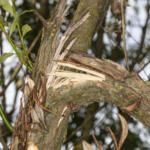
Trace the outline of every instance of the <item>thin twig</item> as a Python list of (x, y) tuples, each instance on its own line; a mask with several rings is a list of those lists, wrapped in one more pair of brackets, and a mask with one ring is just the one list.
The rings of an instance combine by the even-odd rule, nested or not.
[(122, 28), (123, 32), (122, 30), (123, 36), (123, 46), (124, 54), (125, 56), (126, 66), (129, 72), (128, 56), (127, 55), (126, 43), (125, 34), (125, 21), (124, 8), (124, 0), (122, 0), (121, 3), (121, 7), (122, 21)]
[(42, 23), (44, 27), (47, 27), (47, 22), (45, 18), (36, 10), (35, 9), (34, 13), (37, 17)]
[(29, 48), (28, 49), (28, 54), (30, 54), (35, 45), (38, 41), (41, 35), (42, 31), (42, 29), (40, 29), (40, 30), (32, 42)]
[[(11, 76), (10, 80), (9, 81), (5, 86), (5, 89), (10, 85), (15, 78), (18, 73), (22, 67), (22, 64), (19, 64), (16, 68)], [(30, 54), (33, 48), (39, 39), (41, 35), (41, 31), (43, 30), (40, 30), (36, 37), (35, 37), (28, 50), (28, 54)], [(5, 90), (4, 91), (4, 88), (2, 92), (0, 92), (0, 96), (2, 96), (2, 94), (3, 94)]]
[(146, 66), (150, 64), (150, 61), (149, 61), (141, 67), (137, 72), (138, 73), (140, 73)]
[(92, 135), (92, 136), (95, 143), (99, 150), (103, 150), (102, 146), (99, 144), (93, 132)]
[[(143, 60), (145, 56), (144, 55), (143, 48), (147, 49), (145, 47), (145, 46), (144, 42), (145, 44), (146, 33), (148, 29), (150, 16), (150, 10), (149, 12), (150, 8), (150, 5), (148, 0), (147, 2), (147, 10), (146, 8), (147, 12), (146, 10), (147, 14), (147, 17), (144, 25), (141, 30), (142, 30), (141, 41), (140, 39), (139, 49), (138, 47), (136, 55), (139, 56), (142, 54), (142, 56), (141, 57), (137, 57), (134, 59), (132, 59), (132, 65), (130, 67), (131, 69), (135, 67), (134, 66), (138, 63), (142, 61), (142, 58)], [(148, 52), (144, 53), (147, 54), (147, 53)]]

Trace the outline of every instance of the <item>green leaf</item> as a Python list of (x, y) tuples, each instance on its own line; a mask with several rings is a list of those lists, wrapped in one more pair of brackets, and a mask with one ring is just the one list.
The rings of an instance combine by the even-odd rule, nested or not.
[(19, 20), (19, 14), (17, 12), (16, 15), (14, 19), (12, 25), (11, 23), (10, 29), (9, 36), (11, 36), (15, 29)]
[(0, 115), (3, 121), (7, 127), (12, 133), (13, 129), (13, 128), (11, 124), (8, 120), (5, 114), (1, 105), (0, 106)]
[(13, 15), (14, 15), (13, 10), (13, 9), (10, 4), (9, 1), (10, 0), (0, 0), (0, 6), (2, 6), (5, 11), (12, 14)]
[(0, 15), (0, 23), (4, 26), (8, 26), (8, 22), (5, 21), (2, 15)]
[(20, 16), (26, 13), (34, 12), (36, 10), (33, 9), (29, 9), (31, 10), (24, 10), (20, 15)]
[(4, 62), (7, 58), (15, 54), (13, 53), (5, 53), (1, 55), (0, 56), (0, 64)]
[(25, 55), (22, 50), (17, 50), (19, 59), (21, 63), (25, 65), (26, 67), (27, 65), (25, 61)]
[(19, 59), (21, 63), (25, 65), (30, 71), (32, 71), (32, 67), (31, 66), (27, 66), (29, 65), (26, 63), (26, 54), (25, 56), (24, 51), (20, 50), (17, 50), (18, 56)]
[(4, 23), (4, 19), (2, 15), (0, 15), (0, 21), (3, 25)]
[(32, 29), (28, 24), (24, 24), (26, 25), (23, 25), (22, 30), (23, 36), (25, 36), (28, 32), (32, 30)]

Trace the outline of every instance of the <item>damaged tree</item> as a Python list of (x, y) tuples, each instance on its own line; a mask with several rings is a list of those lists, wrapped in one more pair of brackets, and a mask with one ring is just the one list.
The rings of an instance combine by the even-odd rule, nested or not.
[(117, 106), (122, 110), (125, 111), (142, 122), (148, 127), (150, 128), (150, 112), (149, 114), (150, 106), (150, 90), (138, 76), (136, 73), (131, 73), (113, 61), (107, 60), (101, 60), (83, 53), (85, 51), (89, 48), (95, 30), (97, 26), (102, 24), (111, 1), (109, 0), (94, 0), (82, 1), (79, 4), (73, 19), (65, 33), (60, 38), (60, 28), (64, 20), (70, 5), (66, 5), (66, 0), (60, 0), (57, 5), (54, 15), (50, 19), (46, 20), (36, 12), (36, 15), (39, 17), (43, 24), (42, 38), (38, 56), (34, 65), (32, 76), (27, 78), (27, 82), (23, 90), (24, 96), (24, 104), (21, 105), (19, 114), (13, 130), (13, 138), (11, 144), (11, 150), (22, 150), (27, 148), (28, 144), (36, 146), (40, 150), (59, 150), (61, 147), (66, 137), (67, 131), (68, 119), (71, 114), (79, 110), (83, 107), (87, 106), (95, 102), (102, 102), (100, 101), (111, 103)]

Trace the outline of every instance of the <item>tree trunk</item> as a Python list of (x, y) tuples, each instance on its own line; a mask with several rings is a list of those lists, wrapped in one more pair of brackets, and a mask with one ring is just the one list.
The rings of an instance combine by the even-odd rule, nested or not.
[[(65, 42), (62, 50), (65, 51), (65, 49), (76, 37), (76, 40), (73, 44), (69, 55), (60, 61), (53, 60), (59, 44), (58, 41), (58, 36), (61, 24), (64, 18), (62, 17), (65, 9), (66, 0), (60, 0), (55, 11), (55, 16), (45, 22), (44, 23), (44, 28), (40, 48), (32, 76), (32, 80), (29, 79), (24, 89), (25, 105), (20, 107), (20, 112), (14, 128), (11, 150), (21, 150), (26, 148), (28, 143), (31, 145), (35, 145), (41, 150), (60, 150), (67, 133), (68, 118), (73, 112), (77, 111), (81, 108), (89, 105), (95, 102), (108, 102), (120, 107), (120, 109), (127, 111), (131, 115), (138, 119), (148, 127), (150, 127), (150, 113), (148, 113), (150, 109), (150, 89), (139, 79), (137, 75), (126, 71), (123, 67), (109, 60), (100, 60), (77, 51), (87, 51), (91, 43), (92, 38), (97, 25), (101, 25), (111, 2), (110, 0), (94, 0), (84, 0), (80, 1), (73, 19), (71, 23), (71, 27), (84, 17), (86, 13), (90, 14), (89, 18), (76, 28), (69, 36), (68, 40)], [(58, 69), (53, 72), (53, 66), (56, 65), (65, 66), (69, 65), (69, 68), (77, 69), (87, 73), (87, 74), (79, 72), (78, 73), (68, 70), (74, 75), (71, 77), (67, 74), (66, 70), (63, 69), (60, 76)], [(54, 76), (52, 82), (48, 83), (49, 79), (53, 74)], [(55, 82), (58, 77), (58, 82)], [(54, 84), (54, 86), (50, 85)]]

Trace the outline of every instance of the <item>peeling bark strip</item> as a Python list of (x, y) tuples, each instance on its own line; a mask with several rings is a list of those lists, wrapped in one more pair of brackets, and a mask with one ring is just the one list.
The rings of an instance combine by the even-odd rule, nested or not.
[[(63, 60), (68, 53), (74, 43), (76, 39), (74, 39), (68, 44), (67, 48), (63, 51), (64, 46), (66, 42), (74, 30), (76, 29), (86, 21), (90, 15), (88, 11), (81, 19), (74, 24), (70, 25), (62, 37), (60, 41), (57, 46), (57, 49), (53, 51), (55, 51), (55, 52), (54, 56), (52, 60), (54, 61), (55, 60)], [(57, 68), (58, 70), (58, 66), (55, 62), (51, 62), (46, 69), (47, 72), (46, 75), (50, 73), (52, 73), (56, 72)], [(47, 83), (46, 85), (47, 89), (51, 87), (53, 87), (53, 78), (54, 80), (53, 75), (52, 77), (48, 77)], [(57, 38), (58, 40), (58, 37)], [(55, 44), (55, 41), (54, 42)]]
[(65, 116), (66, 111), (68, 107), (69, 106), (65, 106), (61, 114), (61, 117), (58, 122), (57, 127), (58, 129), (60, 125), (60, 124), (64, 118)]

